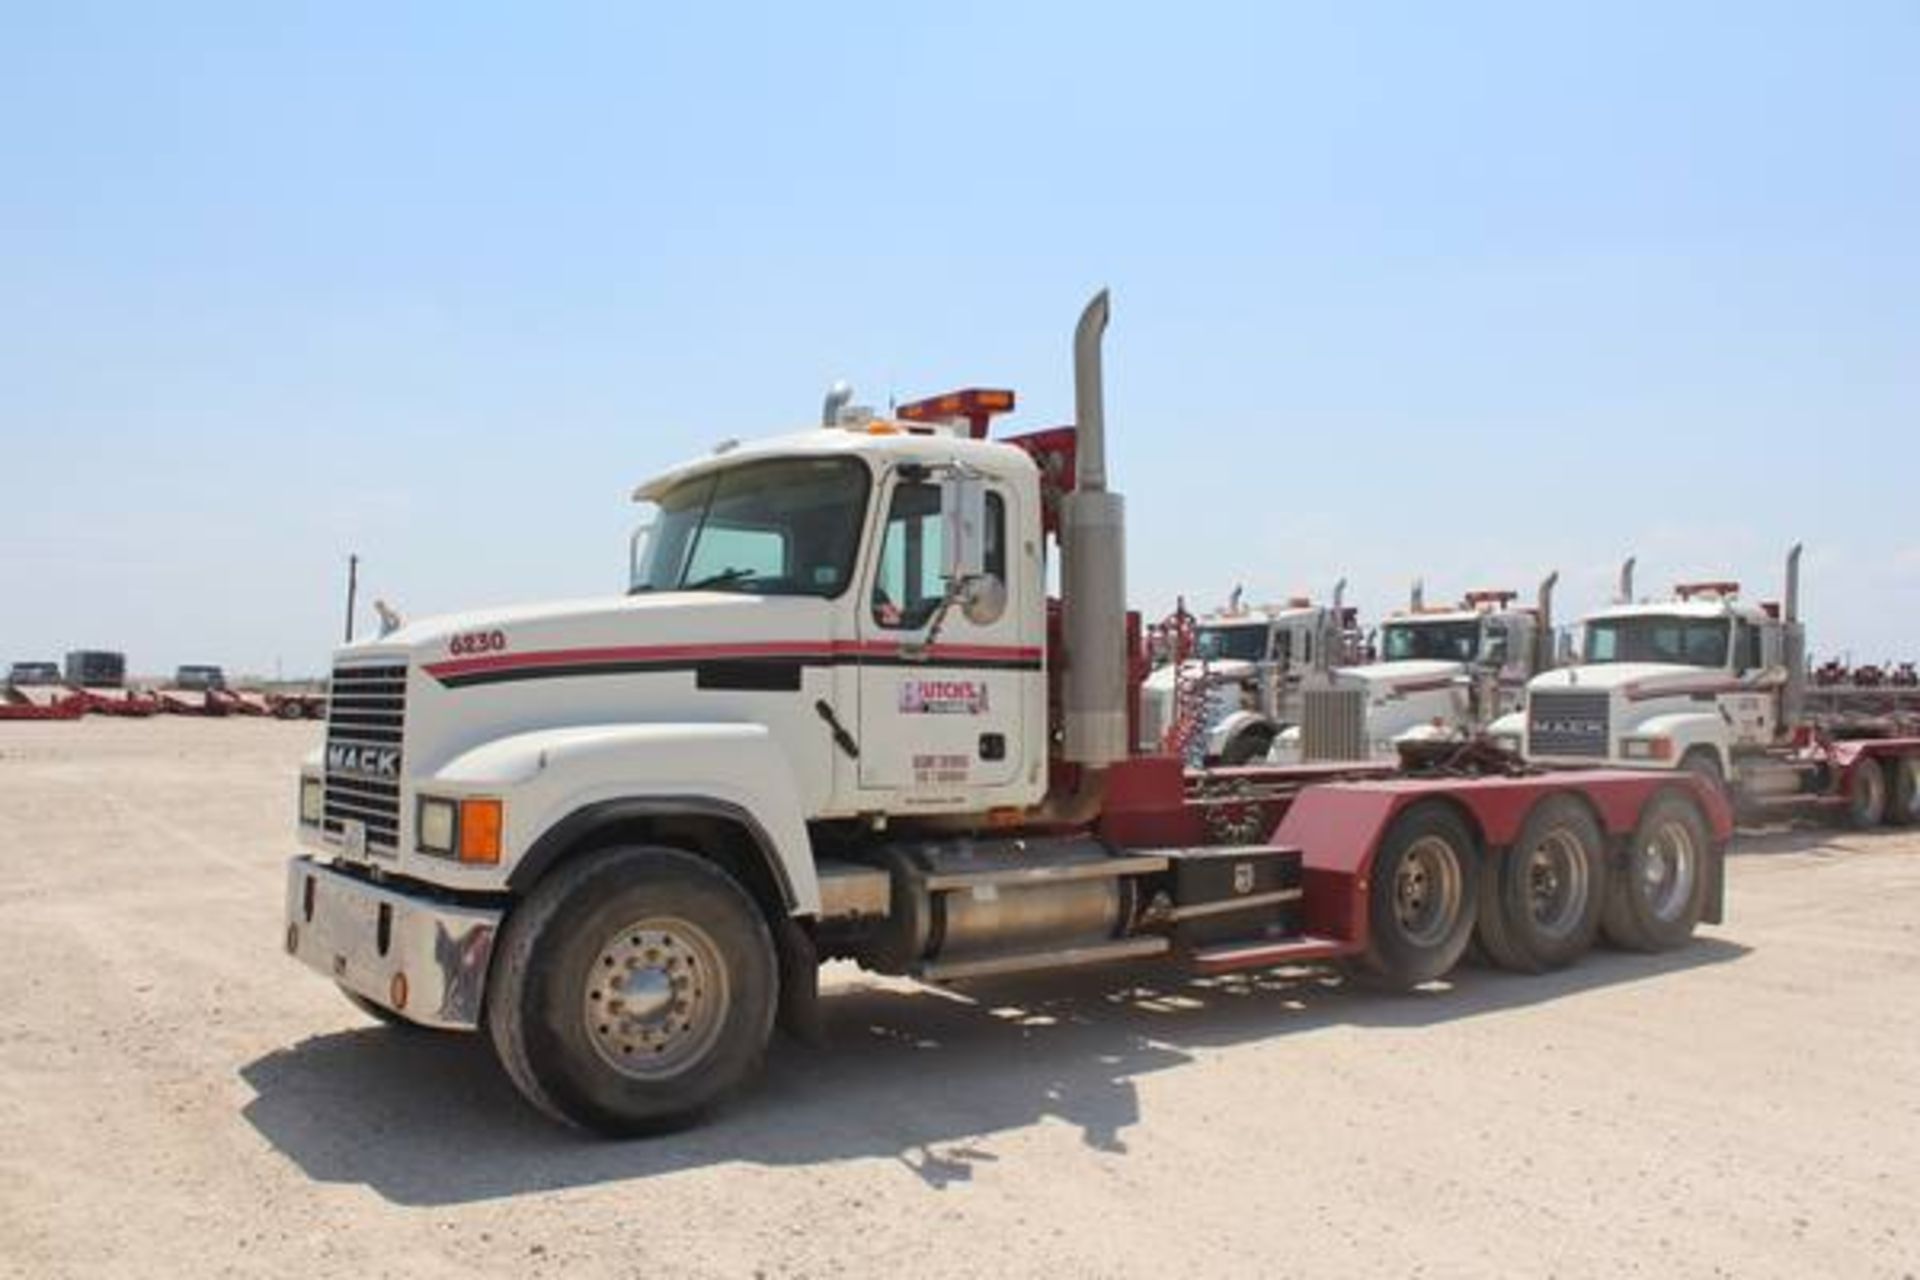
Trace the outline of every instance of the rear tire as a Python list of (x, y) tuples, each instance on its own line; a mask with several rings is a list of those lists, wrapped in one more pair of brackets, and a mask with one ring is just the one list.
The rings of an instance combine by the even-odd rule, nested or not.
[(1413, 805), (1396, 819), (1380, 842), (1370, 872), (1369, 943), (1362, 959), (1361, 977), (1374, 986), (1405, 991), (1443, 976), (1457, 964), (1473, 936), (1481, 857), (1473, 832), (1452, 808), (1436, 801)]
[(1908, 755), (1887, 760), (1888, 798), (1884, 820), (1891, 825), (1908, 826), (1920, 823), (1920, 756)]
[(1496, 864), (1482, 869), (1477, 932), (1488, 955), (1503, 968), (1532, 973), (1563, 967), (1587, 953), (1599, 929), (1607, 892), (1605, 845), (1602, 831), (1589, 810), (1578, 801), (1565, 795), (1547, 797), (1533, 808), (1512, 847)]
[(1691, 936), (1702, 915), (1708, 884), (1708, 859), (1713, 856), (1708, 828), (1694, 799), (1670, 791), (1655, 798), (1645, 810), (1626, 848), (1624, 861), (1611, 878), (1601, 924), (1609, 940), (1624, 949), (1651, 952), (1664, 951), (1683, 945)]
[(508, 919), (487, 992), (488, 1027), (503, 1068), (530, 1103), (563, 1122), (615, 1136), (662, 1132), (694, 1122), (757, 1072), (771, 1034), (779, 986), (774, 946), (761, 909), (738, 883), (714, 864), (678, 850), (642, 846), (611, 849), (584, 856), (552, 873)]
[(1848, 825), (1855, 830), (1868, 830), (1880, 825), (1887, 811), (1887, 792), (1886, 777), (1878, 761), (1871, 758), (1858, 758), (1853, 764), (1847, 787), (1847, 805), (1846, 814)]

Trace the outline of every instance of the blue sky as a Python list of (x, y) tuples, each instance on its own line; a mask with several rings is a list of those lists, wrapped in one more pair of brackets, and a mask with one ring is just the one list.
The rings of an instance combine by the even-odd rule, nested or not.
[(1804, 539), (1813, 649), (1920, 657), (1920, 4), (1290, 5), (452, 6), (94, 6), (13, 6), (0, 45), (0, 632), (1, 660), (116, 646), (145, 672), (192, 660), (289, 675), (321, 669), (337, 632), (344, 555), (362, 553), (368, 589), (415, 613), (618, 588), (634, 481), (718, 440), (805, 425), (836, 376), (878, 403), (971, 383), (1015, 386), (1029, 426), (1068, 416), (1067, 331), (1091, 288), (1114, 288), (1109, 364), (1114, 480), (1130, 497), (1132, 594), (1141, 607), (1323, 590), (1343, 574), (1369, 616), (1398, 603), (1417, 574), (1433, 599), (1563, 571), (1563, 613), (1599, 603), (1621, 555), (1638, 553), (1643, 588), (1727, 572), (1774, 591), (1785, 546)]

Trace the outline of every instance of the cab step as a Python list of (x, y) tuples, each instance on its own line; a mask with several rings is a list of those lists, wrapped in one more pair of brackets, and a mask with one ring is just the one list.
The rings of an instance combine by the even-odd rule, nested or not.
[(939, 982), (1049, 969), (1062, 969), (1159, 955), (1168, 951), (1171, 944), (1165, 936), (1132, 936), (1107, 942), (1017, 954), (925, 962), (914, 969), (911, 975), (924, 981)]
[(1189, 953), (1188, 962), (1190, 967), (1205, 975), (1325, 960), (1351, 954), (1355, 947), (1343, 939), (1307, 934), (1276, 941), (1260, 940), (1219, 945)]

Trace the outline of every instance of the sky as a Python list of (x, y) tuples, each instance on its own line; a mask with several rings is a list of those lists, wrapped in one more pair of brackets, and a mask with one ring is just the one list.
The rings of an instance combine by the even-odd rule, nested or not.
[(0, 56), (0, 662), (115, 647), (143, 673), (201, 661), (268, 675), (320, 673), (340, 633), (346, 555), (361, 555), (363, 590), (412, 615), (621, 589), (634, 483), (719, 442), (808, 426), (836, 377), (876, 405), (964, 385), (1014, 387), (1026, 428), (1070, 419), (1070, 327), (1095, 287), (1114, 291), (1107, 357), (1112, 480), (1128, 496), (1130, 593), (1143, 611), (1328, 591), (1337, 578), (1372, 619), (1424, 578), (1429, 602), (1562, 572), (1561, 618), (1604, 603), (1620, 558), (1636, 554), (1643, 592), (1689, 577), (1734, 577), (1773, 597), (1787, 546), (1803, 540), (1810, 648), (1870, 661), (1920, 652), (1920, 3), (718, 5), (9, 5)]

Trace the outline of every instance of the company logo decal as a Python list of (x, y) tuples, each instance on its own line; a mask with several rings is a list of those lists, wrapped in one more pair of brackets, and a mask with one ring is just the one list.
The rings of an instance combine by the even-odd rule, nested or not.
[(967, 680), (909, 679), (900, 686), (899, 709), (902, 714), (981, 716), (989, 711), (988, 685), (984, 682)]
[(400, 752), (397, 747), (342, 745), (328, 746), (326, 759), (328, 772), (376, 779), (397, 780), (400, 774)]

